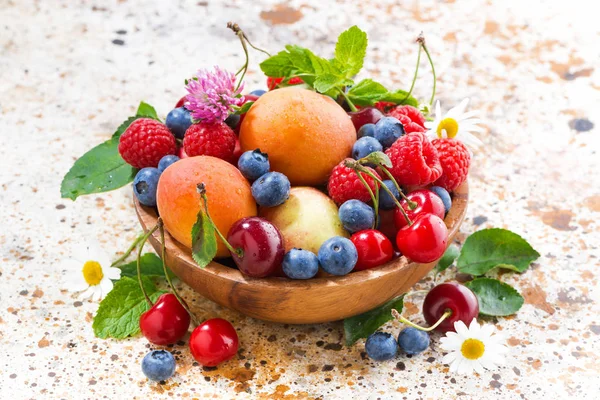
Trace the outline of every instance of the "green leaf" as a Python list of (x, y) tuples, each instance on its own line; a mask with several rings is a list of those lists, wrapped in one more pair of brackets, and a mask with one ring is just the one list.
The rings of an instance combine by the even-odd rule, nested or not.
[(407, 96), (409, 92), (402, 90), (398, 90), (394, 92), (389, 92), (389, 93), (381, 97), (379, 101), (390, 102), (399, 105), (410, 105), (414, 107), (418, 108), (419, 104), (418, 100), (411, 96)]
[(403, 295), (389, 301), (381, 306), (367, 312), (344, 320), (344, 327), (345, 341), (348, 346), (353, 345), (359, 338), (366, 338), (377, 330), (381, 326), (392, 319), (391, 310), (395, 309), (401, 314), (403, 307)]
[(363, 160), (369, 164), (373, 164), (377, 166), (383, 166), (388, 168), (392, 168), (392, 163), (389, 157), (384, 153), (380, 151), (376, 151), (376, 152), (371, 153), (360, 160), (362, 164), (362, 160)]
[[(164, 277), (164, 273), (161, 259), (155, 253), (145, 253), (140, 259), (140, 271), (143, 276), (152, 277)], [(137, 261), (133, 261), (119, 267), (121, 270), (121, 276), (131, 277), (137, 279)], [(170, 277), (176, 276), (167, 268)]]
[(240, 115), (245, 113), (248, 112), (251, 107), (254, 103), (254, 101), (249, 101), (245, 103), (244, 103), (240, 109), (236, 111), (236, 114)]
[(521, 308), (524, 302), (524, 298), (511, 286), (498, 280), (489, 278), (478, 278), (464, 284), (474, 292), (478, 299), (479, 303), (479, 310), (481, 315), (496, 316), (506, 316), (514, 314)]
[(436, 273), (439, 273), (445, 270), (452, 265), (460, 253), (458, 246), (454, 244), (450, 244), (438, 262), (436, 266)]
[(192, 228), (192, 257), (201, 268), (203, 268), (211, 262), (217, 253), (217, 244), (215, 234), (215, 230), (211, 222), (202, 209), (198, 213), (196, 222)]
[(118, 151), (119, 137), (113, 137), (113, 138), (97, 146), (86, 153), (76, 161), (73, 166), (65, 176), (61, 184), (61, 197), (74, 200), (81, 195), (110, 191), (121, 187), (131, 182), (136, 174), (136, 170), (122, 159)]
[[(115, 338), (120, 339), (135, 335), (140, 332), (139, 323), (139, 319), (142, 314), (149, 309), (149, 305), (147, 304), (139, 285), (138, 281), (128, 277), (124, 277), (115, 283), (113, 288), (102, 301), (94, 318), (92, 327), (97, 338)], [(162, 294), (167, 292), (162, 291), (158, 291), (154, 284), (147, 278), (141, 278), (146, 291), (153, 302)]]
[(282, 51), (277, 54), (268, 58), (259, 64), (261, 69), (266, 76), (273, 77), (285, 77), (290, 74), (294, 67), (291, 61), (290, 55), (287, 51)]
[(330, 73), (324, 73), (326, 74), (319, 75), (314, 82), (313, 86), (315, 90), (321, 93), (325, 93), (332, 89), (341, 85), (345, 80), (344, 78)]
[(351, 78), (355, 75), (362, 69), (368, 43), (367, 34), (356, 26), (352, 26), (351, 28), (341, 33), (338, 38), (335, 50), (335, 59), (341, 64), (347, 78)]
[(457, 261), (457, 267), (460, 272), (477, 276), (483, 275), (495, 267), (503, 267), (510, 265), (512, 269), (518, 272), (523, 272), (529, 267), (530, 263), (538, 258), (540, 254), (532, 248), (530, 244), (520, 236), (515, 233), (508, 230), (497, 228), (491, 228), (478, 231), (469, 236), (466, 240)]
[(136, 120), (140, 118), (139, 116), (134, 116), (130, 117), (119, 126), (113, 135), (112, 138), (120, 138), (120, 137), (131, 124), (132, 123)]
[(311, 61), (310, 54), (312, 54), (308, 49), (295, 45), (287, 45), (286, 49), (289, 53), (289, 59), (295, 70), (300, 73), (306, 74), (315, 72)]
[(139, 105), (136, 113), (136, 117), (142, 117), (151, 118), (160, 121), (160, 120), (154, 107), (142, 101)]

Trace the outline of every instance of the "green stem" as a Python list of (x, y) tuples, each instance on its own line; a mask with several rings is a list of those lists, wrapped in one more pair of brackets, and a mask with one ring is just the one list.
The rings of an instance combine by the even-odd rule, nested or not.
[(144, 234), (140, 240), (140, 245), (138, 249), (136, 269), (137, 269), (137, 278), (142, 292), (146, 301), (152, 308), (153, 304), (146, 292), (142, 282), (141, 269), (141, 255), (144, 246), (149, 237), (159, 228), (158, 224), (152, 228), (145, 234)]
[(413, 90), (416, 82), (419, 68), (421, 55), (422, 47), (419, 43), (419, 47), (417, 61), (415, 70), (411, 86), (407, 94), (403, 100), (400, 102), (402, 103), (411, 96)]
[(434, 100), (436, 91), (436, 83), (437, 79), (434, 64), (433, 62), (430, 54), (425, 43), (424, 38), (421, 44), (421, 45), (426, 54), (432, 69), (433, 79), (433, 86), (432, 95), (429, 103), (431, 108), (433, 105)]
[(352, 102), (344, 91), (338, 88), (339, 93), (343, 96), (347, 103), (351, 111), (354, 112), (358, 111), (356, 107)]
[(144, 235), (144, 233), (143, 233), (136, 237), (136, 238), (122, 256), (121, 256), (111, 264), (111, 267), (114, 267), (124, 261), (131, 253), (137, 246), (139, 242), (140, 242)]
[(265, 50), (259, 48), (252, 44), (246, 34), (242, 31), (242, 33), (243, 37), (246, 41), (252, 48), (265, 54), (270, 57), (271, 57), (271, 54)]
[(392, 312), (393, 317), (399, 320), (405, 324), (417, 329), (427, 332), (431, 331), (438, 327), (442, 322), (452, 314), (452, 311), (446, 310), (442, 316), (438, 320), (435, 324), (429, 327), (425, 328), (413, 323), (405, 318), (396, 310), (392, 308), (391, 314)]
[[(221, 240), (230, 252), (240, 258), (243, 258), (244, 254), (243, 249), (239, 248), (235, 248), (231, 245), (220, 231), (212, 219), (209, 213), (208, 208), (208, 199), (206, 195), (206, 192), (204, 188), (200, 189), (200, 187), (198, 190), (202, 198), (204, 206), (205, 213), (209, 221), (215, 230), (217, 234)], [(201, 184), (199, 185), (205, 185)]]
[[(377, 227), (379, 215), (378, 217), (378, 196), (376, 197), (368, 184), (360, 172), (356, 171), (355, 171), (359, 179), (363, 185), (367, 190), (373, 202), (375, 215), (374, 224), (372, 227), (374, 229)], [(378, 192), (377, 186), (376, 184), (377, 194)]]
[(399, 193), (400, 196), (406, 201), (408, 206), (410, 210), (413, 210), (417, 208), (418, 204), (415, 202), (409, 199), (403, 192), (401, 188), (393, 176), (385, 166), (381, 165), (380, 164), (380, 168), (394, 184)]

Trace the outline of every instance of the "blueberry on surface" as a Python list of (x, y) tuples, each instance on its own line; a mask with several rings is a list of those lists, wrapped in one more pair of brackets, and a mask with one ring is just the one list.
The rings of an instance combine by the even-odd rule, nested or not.
[(283, 271), (289, 278), (296, 279), (309, 279), (315, 276), (318, 272), (319, 264), (317, 256), (313, 253), (307, 250), (293, 248), (285, 255), (282, 263)]
[(354, 233), (366, 229), (372, 228), (375, 220), (375, 214), (372, 207), (356, 199), (352, 199), (343, 203), (338, 210), (338, 215), (341, 222), (345, 229), (351, 233)]
[(175, 360), (173, 356), (170, 352), (163, 350), (154, 350), (147, 354), (142, 361), (142, 371), (147, 378), (154, 381), (164, 381), (172, 377), (175, 371)]
[(254, 182), (251, 187), (252, 195), (259, 206), (266, 207), (273, 207), (283, 204), (289, 197), (291, 187), (289, 179), (284, 174), (277, 172), (268, 172)]
[(398, 337), (398, 343), (401, 349), (407, 354), (411, 355), (415, 355), (420, 353), (424, 351), (429, 347), (430, 343), (430, 337), (428, 333), (424, 331), (417, 329), (413, 327), (407, 327), (401, 331)]
[(158, 168), (153, 168), (150, 167), (139, 170), (134, 179), (133, 186), (134, 193), (141, 204), (152, 207), (156, 206), (156, 195), (159, 178), (161, 173)]
[(180, 107), (174, 109), (170, 111), (165, 120), (165, 124), (174, 135), (177, 139), (183, 139), (186, 131), (192, 125), (193, 121), (192, 122), (191, 112), (184, 107)]
[(388, 148), (399, 138), (405, 133), (403, 126), (398, 119), (391, 117), (383, 117), (376, 123), (375, 128), (375, 138), (380, 142), (384, 149)]
[(327, 272), (333, 275), (345, 275), (352, 271), (355, 266), (358, 259), (358, 255), (355, 245), (348, 239), (343, 237), (337, 236), (329, 239), (322, 244), (318, 252), (318, 257), (319, 263), (325, 272)]
[(368, 337), (365, 346), (366, 353), (370, 358), (376, 361), (384, 361), (392, 359), (397, 355), (398, 349), (398, 344), (394, 337), (391, 334), (383, 332), (375, 332)]
[(243, 152), (238, 161), (238, 168), (240, 171), (248, 181), (253, 182), (268, 172), (270, 168), (270, 164), (266, 153), (262, 153), (259, 149)]

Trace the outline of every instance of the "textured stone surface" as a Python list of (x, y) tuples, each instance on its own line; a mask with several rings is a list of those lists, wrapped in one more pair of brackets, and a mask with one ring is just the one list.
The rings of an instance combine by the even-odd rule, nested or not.
[[(599, 26), (586, 2), (405, 1), (365, 1), (351, 6), (314, 0), (270, 1), (201, 1), (159, 2), (123, 0), (117, 2), (0, 0), (0, 125), (2, 164), (0, 171), (0, 255), (0, 397), (14, 399), (71, 398), (232, 398), (293, 399), (310, 398), (498, 398), (507, 399), (598, 398), (600, 386), (599, 224), (600, 209), (599, 136), (600, 73), (598, 61)], [(79, 301), (64, 290), (65, 273), (57, 265), (80, 239), (98, 238), (113, 255), (126, 248), (138, 231), (129, 189), (81, 198), (74, 202), (60, 198), (58, 185), (73, 161), (87, 149), (106, 139), (142, 98), (155, 106), (164, 117), (183, 92), (182, 81), (198, 68), (218, 64), (233, 70), (242, 63), (238, 42), (224, 26), (229, 19), (238, 21), (254, 41), (274, 52), (287, 43), (300, 43), (322, 54), (331, 51), (337, 34), (354, 23), (366, 30), (371, 40), (364, 74), (395, 87), (409, 87), (417, 51), (412, 39), (423, 29), (439, 72), (438, 97), (446, 108), (469, 96), (486, 117), (488, 129), (481, 136), (487, 147), (476, 154), (471, 174), (472, 203), (459, 240), (478, 228), (506, 227), (526, 237), (543, 256), (524, 275), (505, 274), (501, 277), (521, 290), (527, 302), (516, 317), (489, 320), (507, 335), (510, 352), (506, 366), (479, 376), (453, 376), (441, 362), (437, 337), (424, 355), (376, 364), (364, 358), (362, 341), (350, 348), (343, 347), (341, 323), (292, 327), (260, 322), (210, 304), (182, 286), (184, 297), (199, 314), (227, 318), (237, 327), (242, 345), (238, 358), (218, 368), (204, 369), (195, 365), (184, 343), (171, 348), (178, 360), (177, 374), (164, 385), (148, 382), (139, 370), (142, 357), (151, 347), (140, 337), (119, 341), (94, 339), (90, 323), (98, 304)], [(425, 63), (415, 91), (423, 100), (430, 95), (431, 79)], [(265, 87), (255, 62), (248, 78), (248, 88)], [(415, 296), (407, 303), (406, 314), (419, 321), (420, 298)], [(420, 290), (432, 286), (432, 276), (417, 285)], [(390, 322), (384, 329), (396, 333), (401, 325)], [(261, 56), (252, 52), (253, 63)]]

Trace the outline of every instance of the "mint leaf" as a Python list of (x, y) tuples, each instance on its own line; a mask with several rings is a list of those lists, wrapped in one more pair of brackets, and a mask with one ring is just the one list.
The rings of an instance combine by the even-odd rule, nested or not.
[(347, 80), (342, 77), (335, 75), (331, 73), (324, 73), (326, 74), (319, 75), (314, 82), (313, 86), (315, 90), (321, 93), (325, 93), (336, 87), (340, 86), (344, 86), (344, 84)]
[(389, 93), (381, 97), (379, 101), (390, 102), (399, 105), (410, 105), (414, 107), (418, 108), (419, 104), (418, 100), (411, 96), (407, 96), (409, 92), (402, 90), (398, 90), (394, 92), (389, 92)]
[(439, 273), (445, 270), (452, 265), (460, 253), (458, 246), (454, 244), (450, 244), (438, 262), (436, 266), (436, 273)]
[(479, 303), (479, 310), (481, 315), (496, 316), (506, 316), (514, 314), (521, 308), (524, 302), (524, 298), (520, 295), (518, 291), (511, 286), (498, 280), (489, 278), (478, 278), (464, 284), (474, 292), (478, 299)]
[[(113, 288), (102, 301), (94, 318), (92, 327), (97, 338), (113, 338), (120, 339), (135, 335), (140, 332), (139, 323), (139, 319), (142, 314), (149, 309), (138, 282), (128, 277), (124, 277), (115, 283)], [(153, 302), (162, 294), (167, 292), (157, 290), (153, 283), (147, 278), (141, 278), (146, 291)]]
[[(161, 259), (155, 253), (145, 253), (140, 259), (140, 271), (143, 276), (152, 277), (164, 277), (164, 273)], [(137, 261), (133, 261), (119, 267), (121, 270), (121, 277), (131, 277), (137, 279)], [(167, 268), (170, 277), (176, 276)]]
[(538, 258), (540, 254), (532, 248), (530, 244), (520, 236), (515, 233), (508, 230), (497, 228), (479, 230), (469, 236), (466, 240), (457, 261), (457, 267), (460, 272), (477, 276), (483, 275), (495, 267), (509, 268), (520, 273), (525, 271), (529, 267), (530, 263)]
[(364, 106), (368, 106), (380, 101), (390, 102), (396, 104), (406, 104), (418, 107), (419, 103), (414, 97), (410, 96), (407, 97), (408, 92), (402, 90), (398, 90), (394, 92), (390, 92), (381, 84), (371, 79), (364, 79), (357, 84), (350, 88), (347, 95), (354, 104)]
[(94, 193), (105, 192), (119, 188), (131, 182), (136, 174), (136, 170), (122, 159), (118, 151), (119, 137), (113, 137), (113, 138), (95, 147), (79, 158), (65, 176), (61, 184), (61, 197), (75, 200), (78, 196)]
[(243, 114), (249, 111), (249, 110), (254, 103), (254, 101), (248, 101), (242, 105), (238, 111), (236, 111), (236, 114)]
[(286, 49), (289, 53), (289, 59), (295, 71), (304, 74), (309, 74), (315, 72), (311, 59), (310, 54), (312, 54), (308, 49), (295, 45), (287, 45)]
[(196, 222), (192, 228), (192, 257), (201, 268), (203, 268), (211, 262), (217, 253), (217, 244), (215, 234), (215, 230), (209, 219), (201, 209), (198, 213)]
[(289, 53), (285, 51), (282, 51), (277, 54), (268, 58), (262, 62), (259, 65), (264, 74), (269, 77), (286, 77), (290, 75), (294, 67), (292, 63), (291, 58)]
[(131, 124), (132, 123), (136, 120), (140, 118), (139, 116), (133, 116), (131, 117), (130, 117), (121, 124), (117, 129), (113, 135), (112, 138), (120, 138), (120, 137)]
[(383, 166), (388, 168), (392, 168), (392, 163), (388, 155), (380, 151), (376, 151), (366, 156), (359, 160), (361, 163), (365, 163), (374, 165), (379, 166)]
[(341, 65), (346, 78), (351, 78), (355, 75), (362, 69), (368, 43), (367, 34), (356, 26), (352, 26), (351, 28), (341, 33), (338, 38), (335, 50), (335, 58)]
[(390, 310), (395, 309), (401, 314), (403, 307), (403, 295), (391, 300), (379, 307), (367, 312), (344, 320), (344, 327), (345, 341), (347, 346), (354, 344), (359, 338), (366, 338), (377, 330), (380, 326), (393, 319)]
[(160, 120), (154, 107), (142, 101), (139, 105), (136, 113), (136, 117), (142, 117), (151, 118), (160, 121)]

